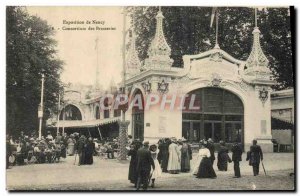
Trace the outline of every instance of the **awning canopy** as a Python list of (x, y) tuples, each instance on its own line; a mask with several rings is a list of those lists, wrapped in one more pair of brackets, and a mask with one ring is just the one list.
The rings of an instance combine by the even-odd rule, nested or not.
[(289, 129), (294, 130), (294, 123), (292, 122), (284, 121), (284, 120), (273, 117), (271, 119), (271, 128), (274, 129)]
[(66, 120), (64, 121), (62, 120), (57, 123), (53, 125), (47, 127), (57, 127), (74, 128), (79, 128), (96, 127), (102, 125), (109, 124), (117, 122), (122, 118), (119, 117), (115, 117), (111, 118), (101, 119), (87, 121), (77, 120)]

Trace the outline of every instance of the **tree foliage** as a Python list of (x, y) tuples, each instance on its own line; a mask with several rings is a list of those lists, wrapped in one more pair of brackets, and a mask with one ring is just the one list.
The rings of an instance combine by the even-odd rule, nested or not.
[[(171, 56), (174, 60), (173, 67), (183, 67), (182, 55), (197, 54), (209, 50), (214, 46), (215, 40), (215, 26), (210, 29), (211, 12), (213, 8), (207, 7), (162, 7), (163, 14), (165, 18), (163, 26), (166, 39), (172, 50)], [(291, 87), (295, 84), (291, 75), (293, 72), (292, 59), (291, 36), (290, 8), (265, 8), (258, 11), (258, 23), (261, 33), (261, 43), (263, 50), (270, 62), (270, 68), (279, 84), (274, 88), (281, 89)], [(246, 60), (251, 51), (253, 39), (252, 33), (254, 25), (254, 9), (246, 7), (220, 7), (219, 10), (219, 32), (218, 41), (221, 48), (236, 58), (242, 60)], [(150, 43), (154, 36), (156, 22), (155, 17), (159, 7), (128, 7), (134, 29), (137, 36), (136, 44), (140, 59), (143, 60), (147, 58), (147, 51)], [(208, 39), (212, 45), (207, 44)]]
[(44, 106), (44, 120), (48, 118), (51, 110), (55, 110), (57, 106), (58, 93), (60, 88), (60, 75), (62, 68), (62, 62), (57, 58), (55, 49), (56, 43), (53, 38), (54, 32), (53, 28), (44, 21), (38, 17), (29, 15), (24, 7), (7, 7), (6, 12), (6, 27), (7, 31), (6, 42), (6, 53), (7, 69), (6, 73), (7, 81), (7, 110), (7, 132), (14, 135), (18, 135), (22, 130), (26, 133), (30, 133), (34, 130), (38, 130), (38, 106), (40, 102), (41, 84), (41, 77), (44, 72), (45, 75)]

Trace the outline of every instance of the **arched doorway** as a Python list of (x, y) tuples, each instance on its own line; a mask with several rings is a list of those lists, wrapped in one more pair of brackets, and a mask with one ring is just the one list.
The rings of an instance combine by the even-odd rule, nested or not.
[[(243, 142), (244, 130), (243, 122), (244, 118), (244, 109), (243, 104), (241, 100), (238, 96), (227, 90), (219, 88), (208, 87), (194, 90), (188, 93), (188, 97), (185, 102), (185, 108), (182, 112), (182, 136), (186, 138), (190, 141), (200, 142), (198, 140), (212, 138), (215, 142), (219, 142), (221, 139), (227, 143), (233, 143), (234, 141)], [(188, 109), (188, 108), (192, 95), (196, 96), (195, 97), (195, 105), (200, 107), (200, 109), (194, 110)]]
[(71, 104), (67, 105), (62, 109), (62, 110), (60, 114), (60, 115), (59, 119), (62, 120), (82, 120), (82, 115), (78, 107), (75, 106)]
[(138, 107), (139, 106), (134, 106), (132, 109), (132, 127), (134, 139), (140, 139), (140, 141), (143, 141), (144, 139), (144, 100), (142, 92), (139, 90), (138, 90), (133, 94), (132, 99), (133, 101), (134, 99), (134, 97), (140, 96), (141, 99), (139, 100), (142, 100), (142, 108)]

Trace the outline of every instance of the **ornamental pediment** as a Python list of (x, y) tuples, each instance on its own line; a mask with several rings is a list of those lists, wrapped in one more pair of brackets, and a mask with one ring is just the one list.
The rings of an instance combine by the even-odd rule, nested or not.
[(212, 50), (196, 55), (185, 55), (184, 58), (184, 68), (190, 71), (188, 72), (190, 78), (199, 78), (206, 77), (213, 74), (217, 73), (218, 74), (224, 78), (232, 78), (230, 79), (238, 78), (240, 77), (239, 70), (240, 66), (243, 62), (238, 60), (234, 58), (224, 51), (220, 49), (212, 49)]

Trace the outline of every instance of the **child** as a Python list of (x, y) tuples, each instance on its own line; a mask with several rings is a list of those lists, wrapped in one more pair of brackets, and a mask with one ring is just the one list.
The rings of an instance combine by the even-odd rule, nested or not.
[(155, 166), (155, 170), (150, 173), (153, 174), (149, 177), (151, 177), (151, 187), (154, 188), (155, 179), (156, 179), (161, 176), (161, 172), (162, 173), (160, 165), (157, 158), (159, 151), (159, 150), (155, 144), (154, 144), (150, 146), (150, 149), (151, 155), (154, 161)]

